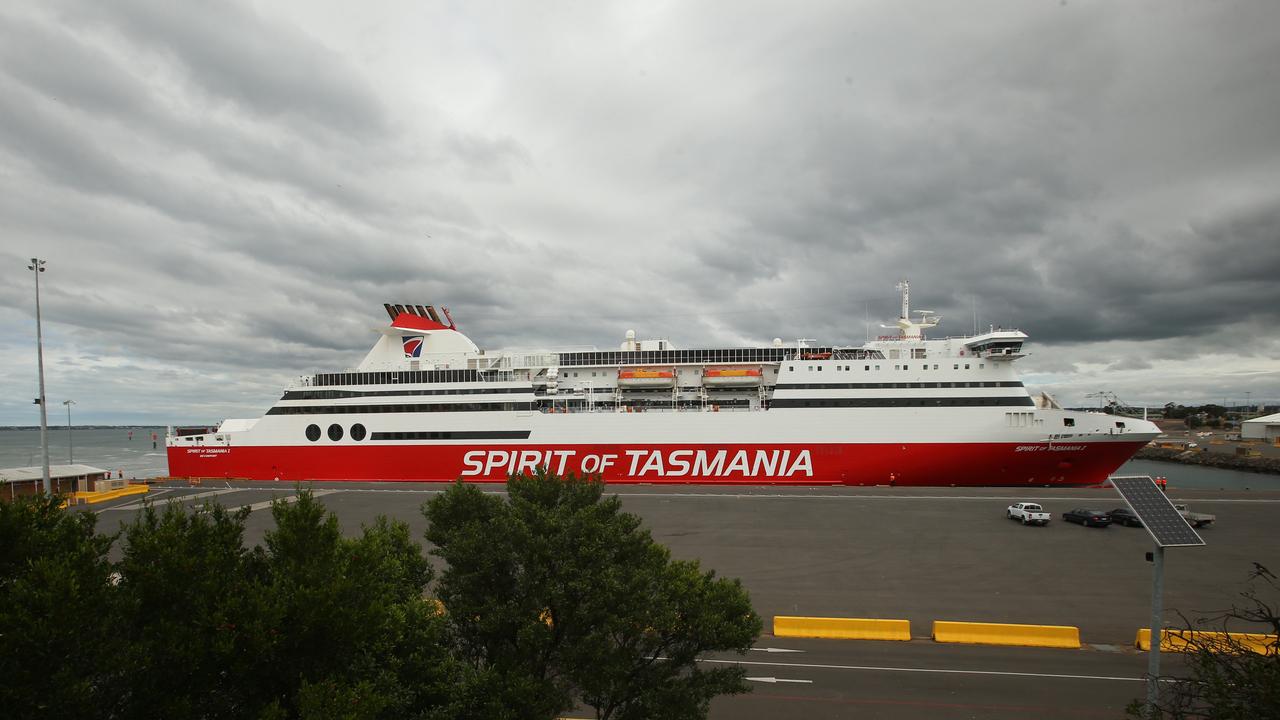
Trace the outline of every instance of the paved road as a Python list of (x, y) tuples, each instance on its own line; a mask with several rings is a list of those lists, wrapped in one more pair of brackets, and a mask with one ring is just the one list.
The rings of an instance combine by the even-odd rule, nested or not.
[(753, 652), (747, 660), (748, 677), (775, 678), (778, 682), (754, 681), (754, 693), (715, 700), (713, 718), (940, 718), (1120, 718), (1129, 701), (1144, 696), (1145, 656), (1126, 650), (1059, 650), (940, 645), (919, 639), (908, 643), (803, 640), (764, 637), (756, 646), (805, 650), (802, 654)]
[[(749, 653), (748, 676), (812, 682), (757, 682), (755, 694), (715, 701), (714, 718), (836, 717), (891, 718), (1120, 717), (1127, 701), (1142, 696), (1145, 657), (1130, 649), (1137, 629), (1148, 624), (1151, 577), (1143, 554), (1152, 547), (1146, 530), (1117, 527), (1095, 530), (1061, 522), (1061, 512), (1079, 506), (1108, 510), (1121, 504), (1112, 490), (1030, 490), (1018, 496), (1005, 489), (767, 488), (616, 486), (626, 509), (642, 516), (655, 537), (680, 557), (695, 558), (722, 575), (742, 578), (769, 633), (773, 615), (908, 618), (916, 639), (907, 643), (804, 640), (762, 637), (757, 646), (804, 650), (800, 653)], [(1167, 551), (1165, 606), (1192, 616), (1231, 605), (1254, 561), (1280, 569), (1280, 492), (1185, 491), (1177, 494), (1197, 509), (1218, 514), (1218, 524), (1202, 531), (1207, 547)], [(933, 619), (1076, 625), (1090, 647), (1079, 651), (939, 645), (928, 640)], [(407, 521), (418, 538), (426, 528), (418, 507), (441, 489), (437, 486), (329, 484), (322, 501), (339, 516), (344, 532), (353, 533), (382, 513)], [(248, 521), (247, 540), (255, 544), (272, 524), (266, 502), (295, 494), (292, 485), (258, 484), (165, 489), (155, 500), (194, 498), (256, 508)], [(1055, 520), (1046, 528), (1025, 527), (1004, 518), (1004, 507), (1016, 500), (1039, 500), (1054, 512)], [(136, 513), (136, 499), (95, 507), (105, 530)]]

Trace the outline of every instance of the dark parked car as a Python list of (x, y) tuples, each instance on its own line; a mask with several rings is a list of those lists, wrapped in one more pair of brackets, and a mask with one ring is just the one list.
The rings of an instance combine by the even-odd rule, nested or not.
[(1111, 523), (1111, 519), (1107, 513), (1100, 511), (1085, 509), (1074, 509), (1063, 514), (1063, 519), (1068, 522), (1079, 523), (1086, 526), (1105, 527)]
[(1112, 523), (1118, 524), (1130, 527), (1142, 527), (1142, 521), (1129, 508), (1118, 508), (1113, 510), (1109, 513)]

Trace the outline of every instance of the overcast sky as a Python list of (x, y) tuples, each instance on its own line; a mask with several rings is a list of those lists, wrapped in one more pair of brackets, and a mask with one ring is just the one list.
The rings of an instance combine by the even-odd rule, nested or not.
[(853, 344), (898, 313), (897, 279), (911, 279), (914, 305), (943, 315), (937, 334), (967, 334), (978, 323), (1022, 327), (1034, 340), (1020, 366), (1029, 384), (1073, 405), (1104, 389), (1131, 403), (1280, 400), (1280, 2), (744, 2), (249, 2), (49, 1), (0, 4), (0, 424), (37, 424), (33, 277), (26, 260), (37, 255), (49, 261), (41, 280), (49, 406), (74, 398), (77, 422), (182, 424), (261, 415), (292, 376), (356, 365), (386, 319), (382, 302), (448, 305), (460, 327), (482, 347), (616, 345), (628, 327), (688, 347), (768, 343), (773, 337)]

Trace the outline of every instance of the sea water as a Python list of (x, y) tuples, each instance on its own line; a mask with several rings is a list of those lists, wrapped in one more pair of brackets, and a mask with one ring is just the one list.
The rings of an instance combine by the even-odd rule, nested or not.
[[(165, 427), (72, 428), (69, 435), (67, 427), (49, 427), (49, 460), (52, 465), (75, 463), (88, 465), (110, 471), (113, 476), (120, 470), (125, 477), (145, 478), (168, 475), (164, 441)], [(40, 466), (42, 462), (40, 431), (36, 428), (0, 430), (0, 468)]]

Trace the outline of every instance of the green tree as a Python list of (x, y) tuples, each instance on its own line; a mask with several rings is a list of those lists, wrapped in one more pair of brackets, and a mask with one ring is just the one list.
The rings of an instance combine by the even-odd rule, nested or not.
[(309, 491), (303, 490), (295, 503), (276, 502), (271, 509), (277, 526), (265, 536), (269, 606), (261, 631), (273, 641), (264, 652), (265, 674), (276, 687), (276, 706), (291, 717), (407, 718), (450, 717), (467, 713), (465, 698), (455, 698), (468, 682), (452, 656), (444, 621), (425, 593), (433, 575), (429, 564), (405, 524), (380, 517), (354, 538), (343, 538), (337, 520)]
[(425, 505), (424, 512), (430, 523), (426, 536), (446, 565), (437, 586), (464, 656), (481, 676), (492, 681), (491, 692), (503, 708), (520, 708), (520, 717), (552, 717), (581, 703), (594, 707), (598, 718), (704, 718), (715, 695), (748, 692), (740, 667), (700, 666), (696, 658), (709, 651), (747, 651), (762, 626), (740, 581), (717, 578), (691, 561), (673, 560), (633, 515), (622, 512), (618, 497), (602, 498), (604, 485), (598, 478), (560, 477), (540, 470), (532, 476), (513, 476), (508, 480), (506, 498), (486, 494), (473, 485), (458, 483)]
[(101, 684), (101, 673), (110, 654), (111, 634), (103, 618), (109, 607), (112, 590), (108, 553), (114, 538), (96, 533), (96, 515), (61, 509), (59, 496), (38, 495), (0, 502), (0, 707), (7, 718), (86, 718), (99, 716), (96, 690)]
[(245, 549), (242, 537), (249, 510), (230, 511), (213, 504), (193, 512), (175, 503), (160, 511), (148, 506), (125, 530), (126, 548), (120, 567), (118, 623), (126, 640), (113, 693), (118, 717), (289, 718), (428, 718), (461, 716), (452, 698), (461, 670), (452, 659), (443, 621), (423, 593), (431, 579), (430, 566), (405, 525), (380, 518), (354, 538), (344, 538), (335, 517), (307, 490), (300, 490), (296, 503), (276, 502), (271, 506), (275, 527), (267, 533), (264, 548)]
[[(1275, 720), (1280, 718), (1280, 639), (1280, 590), (1276, 576), (1256, 562), (1248, 587), (1241, 595), (1242, 602), (1229, 610), (1193, 623), (1188, 621), (1181, 632), (1190, 649), (1185, 655), (1187, 675), (1163, 677), (1160, 700), (1153, 714), (1147, 714), (1144, 701), (1134, 700), (1127, 709), (1130, 717), (1145, 718), (1228, 720)], [(1271, 640), (1251, 644), (1229, 634), (1238, 632), (1268, 634)]]
[(263, 583), (267, 569), (262, 553), (243, 548), (244, 523), (250, 512), (246, 509), (233, 512), (213, 503), (192, 511), (175, 502), (159, 509), (147, 503), (137, 517), (125, 526), (123, 556), (118, 565), (120, 576), (114, 624), (124, 641), (115, 665), (119, 673), (111, 696), (118, 716), (138, 718), (202, 717), (207, 718), (241, 718), (263, 705), (262, 686), (257, 680), (265, 639), (255, 631), (264, 608)]

